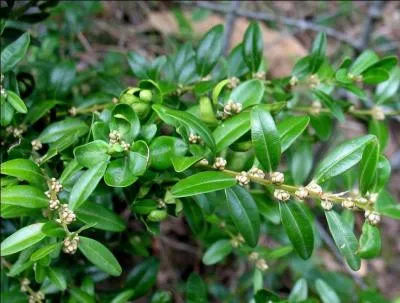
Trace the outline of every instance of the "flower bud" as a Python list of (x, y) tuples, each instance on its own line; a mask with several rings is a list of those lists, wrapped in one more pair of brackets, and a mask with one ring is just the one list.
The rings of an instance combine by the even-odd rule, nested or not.
[(342, 203), (342, 207), (349, 209), (353, 209), (355, 207), (355, 203), (353, 199), (349, 198), (346, 198)]
[(271, 182), (275, 184), (279, 185), (283, 183), (284, 183), (284, 174), (280, 172), (272, 172), (270, 175), (271, 179)]
[(295, 195), (297, 199), (302, 200), (303, 200), (308, 197), (308, 190), (304, 187), (300, 187), (295, 191)]
[(248, 174), (249, 176), (258, 178), (263, 179), (265, 178), (265, 173), (260, 169), (256, 167), (252, 167), (248, 172)]
[(224, 158), (220, 157), (218, 157), (215, 159), (215, 163), (213, 164), (213, 168), (220, 170), (224, 170), (227, 163), (227, 162)]
[(75, 235), (65, 238), (63, 242), (63, 252), (69, 254), (75, 254), (75, 253), (77, 250), (79, 243), (79, 236), (75, 234)]
[(329, 211), (333, 208), (333, 203), (330, 201), (326, 199), (327, 200), (322, 200), (321, 202), (321, 206), (324, 210)]
[(265, 259), (258, 259), (256, 263), (256, 267), (260, 270), (264, 272), (265, 271), (269, 268), (269, 267), (266, 262)]
[(42, 148), (42, 144), (39, 140), (35, 139), (36, 140), (32, 140), (31, 143), (33, 150), (37, 151), (41, 149)]
[(154, 222), (157, 222), (165, 220), (167, 218), (168, 214), (166, 210), (152, 210), (148, 216), (147, 215), (147, 220)]
[(280, 201), (286, 201), (290, 199), (290, 193), (284, 190), (280, 189), (275, 189), (274, 192), (274, 197)]
[(151, 90), (143, 89), (145, 90), (141, 90), (139, 94), (139, 98), (144, 101), (146, 102), (150, 102), (151, 101), (153, 96)]
[(368, 221), (369, 223), (373, 225), (377, 225), (380, 221), (381, 218), (379, 213), (375, 211), (366, 210), (365, 213), (365, 217)]
[(248, 172), (242, 171), (240, 174), (235, 177), (237, 181), (238, 181), (241, 186), (244, 186), (250, 183), (250, 178), (248, 174), (246, 173)]

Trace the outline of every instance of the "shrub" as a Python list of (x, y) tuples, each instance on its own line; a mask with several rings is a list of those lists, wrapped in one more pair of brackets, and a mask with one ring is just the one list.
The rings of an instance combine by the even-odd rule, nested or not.
[[(317, 35), (309, 54), (294, 65), (292, 74), (280, 79), (267, 79), (261, 34), (257, 23), (251, 23), (241, 43), (233, 49), (226, 58), (222, 57), (223, 25), (215, 26), (201, 39), (196, 48), (186, 43), (173, 55), (159, 57), (151, 61), (132, 51), (126, 57), (138, 85), (122, 89), (111, 70), (77, 72), (73, 61), (61, 61), (53, 36), (44, 37), (41, 45), (26, 32), (3, 48), (1, 54), (2, 85), (1, 93), (2, 157), (1, 171), (2, 265), (5, 269), (2, 286), (3, 302), (41, 302), (48, 299), (57, 302), (125, 302), (147, 295), (152, 295), (151, 302), (171, 302), (171, 293), (154, 288), (160, 264), (151, 242), (160, 237), (160, 225), (171, 217), (184, 218), (191, 231), (190, 236), (202, 243), (201, 270), (193, 270), (181, 283), (186, 302), (207, 302), (209, 298), (221, 302), (258, 302), (316, 302), (319, 296), (323, 302), (360, 301), (367, 296), (381, 297), (371, 286), (366, 292), (344, 274), (327, 269), (316, 254), (330, 238), (319, 232), (325, 222), (351, 276), (360, 269), (362, 260), (379, 256), (381, 249), (379, 222), (383, 216), (400, 219), (398, 206), (386, 189), (392, 167), (384, 154), (388, 139), (387, 119), (398, 114), (398, 91), (400, 75), (396, 57), (379, 58), (372, 50), (366, 50), (354, 60), (347, 57), (336, 67), (326, 57), (327, 39), (323, 32)], [(244, 273), (230, 294), (218, 290), (218, 277), (206, 267), (228, 264), (233, 267), (240, 263)], [(359, 119), (367, 128), (369, 133), (350, 137), (343, 132), (335, 136), (334, 145), (325, 150), (335, 123), (345, 123), (350, 119)], [(288, 269), (293, 274), (292, 290), (282, 289), (280, 280)], [(88, 84), (96, 94), (86, 95)]]

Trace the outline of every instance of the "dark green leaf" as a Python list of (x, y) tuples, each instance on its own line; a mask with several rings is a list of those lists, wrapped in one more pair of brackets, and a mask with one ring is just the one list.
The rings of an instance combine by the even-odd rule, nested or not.
[(226, 196), (226, 200), (228, 212), (234, 224), (239, 232), (243, 237), (248, 245), (252, 247), (256, 246), (259, 238), (260, 228), (260, 223), (259, 214), (257, 206), (252, 197), (246, 190), (239, 186), (234, 187), (225, 189)]
[(150, 150), (150, 166), (158, 170), (163, 170), (167, 169), (172, 166), (172, 157), (182, 157), (186, 154), (187, 150), (187, 146), (184, 141), (178, 138), (165, 136), (160, 136), (155, 138), (149, 146)]
[(340, 122), (344, 122), (345, 118), (341, 108), (333, 98), (327, 94), (322, 91), (318, 90), (313, 90), (314, 95), (327, 107), (330, 109), (332, 115), (337, 118)]
[(73, 299), (80, 303), (94, 303), (96, 302), (95, 298), (91, 296), (86, 292), (80, 289), (76, 288), (70, 288), (69, 291)]
[(248, 27), (244, 35), (243, 42), (243, 56), (244, 60), (249, 68), (253, 72), (257, 72), (262, 60), (263, 56), (263, 39), (262, 35), (261, 30), (258, 23), (253, 21)]
[(387, 216), (394, 219), (400, 220), (400, 203), (397, 202), (387, 191), (383, 190), (382, 190), (380, 194), (376, 203), (376, 210), (383, 215)]
[(80, 146), (74, 149), (74, 154), (76, 159), (81, 165), (85, 167), (90, 168), (94, 166), (100, 162), (106, 162), (110, 159), (110, 155), (108, 153), (109, 145), (105, 142), (100, 140), (96, 140)]
[(184, 171), (192, 166), (203, 158), (202, 156), (181, 157), (179, 157), (175, 156), (173, 157), (172, 158), (172, 163), (174, 168), (176, 172), (180, 172)]
[(281, 152), (280, 137), (275, 125), (274, 121), (268, 110), (261, 106), (254, 106), (251, 111), (251, 135), (253, 144), (257, 158), (260, 162), (264, 169), (270, 172), (276, 169), (279, 164), (280, 160)]
[(182, 197), (191, 196), (203, 193), (211, 192), (223, 189), (234, 186), (236, 182), (235, 178), (226, 174), (222, 172), (212, 171), (208, 171), (206, 172), (201, 172), (181, 180), (172, 187), (171, 192), (175, 197)]
[(15, 93), (11, 91), (7, 91), (7, 96), (8, 94), (7, 100), (13, 107), (17, 112), (22, 113), (27, 113), (27, 109), (25, 104), (21, 98)]
[(203, 256), (202, 262), (206, 265), (212, 265), (217, 263), (224, 259), (224, 258), (232, 252), (232, 246), (229, 240), (225, 239), (216, 242), (211, 245), (207, 250)]
[(375, 63), (379, 61), (379, 57), (372, 51), (371, 50), (367, 50), (360, 54), (360, 55), (351, 66), (348, 72), (354, 75), (359, 75), (362, 73)]
[(47, 207), (49, 203), (49, 199), (44, 195), (43, 191), (32, 186), (26, 185), (15, 185), (11, 186), (1, 189), (1, 205), (12, 205), (19, 206), (27, 208), (43, 208)]
[(159, 261), (153, 258), (148, 258), (148, 259), (136, 266), (129, 274), (127, 279), (126, 286), (134, 288), (135, 293), (132, 299), (138, 298), (138, 297), (142, 296), (152, 288), (156, 281), (157, 275), (159, 268)]
[(129, 168), (129, 157), (125, 157), (114, 160), (112, 160), (109, 164), (106, 170), (104, 175), (104, 179), (105, 183), (109, 186), (116, 187), (126, 187), (134, 183), (139, 177), (135, 176)]
[(323, 32), (319, 32), (313, 43), (311, 52), (312, 52), (311, 56), (310, 65), (310, 72), (312, 73), (316, 73), (319, 69), (323, 63), (326, 51), (327, 39), (326, 34)]
[(30, 260), (34, 262), (35, 262), (47, 256), (58, 249), (60, 249), (62, 244), (60, 243), (55, 243), (48, 245), (44, 246), (37, 250), (31, 255)]
[(280, 297), (271, 291), (264, 289), (262, 289), (257, 292), (254, 298), (255, 302), (256, 303), (266, 303), (275, 302), (279, 302), (283, 301), (279, 298)]
[(109, 125), (111, 131), (117, 131), (120, 135), (123, 140), (130, 144), (131, 144), (134, 138), (136, 138), (140, 131), (140, 122), (138, 117), (132, 107), (126, 104), (119, 104), (114, 107), (111, 113), (111, 120)]
[(55, 142), (64, 137), (72, 135), (77, 136), (77, 137), (82, 136), (88, 132), (89, 128), (84, 122), (83, 120), (76, 118), (67, 118), (67, 119), (60, 121), (54, 123), (45, 128), (37, 139), (42, 143), (51, 143)]
[(244, 108), (257, 104), (261, 103), (264, 93), (265, 89), (264, 85), (261, 81), (256, 79), (252, 79), (242, 83), (232, 91), (229, 100), (232, 100), (234, 102), (241, 103)]
[(196, 54), (196, 68), (199, 75), (203, 77), (208, 75), (212, 70), (218, 61), (222, 53), (223, 47), (223, 43), (222, 38), (224, 30), (223, 25), (217, 25), (209, 30), (200, 41)]
[(21, 180), (27, 181), (32, 184), (39, 186), (42, 189), (45, 184), (44, 177), (39, 167), (32, 160), (26, 159), (13, 159), (2, 163), (0, 169), (2, 174), (15, 177)]
[(277, 131), (278, 129), (280, 139), (281, 147), (281, 151), (282, 153), (288, 149), (293, 143), (304, 131), (307, 127), (309, 123), (310, 119), (308, 116), (297, 116), (295, 117), (289, 117), (280, 122), (277, 126)]
[(380, 155), (378, 161), (376, 173), (376, 177), (372, 192), (378, 193), (379, 192), (385, 187), (390, 177), (391, 173), (391, 165), (388, 159), (382, 155)]
[(359, 188), (362, 195), (366, 195), (366, 192), (370, 190), (374, 183), (379, 156), (380, 151), (379, 146), (378, 140), (376, 139), (368, 143), (364, 149), (360, 163), (359, 174)]
[(52, 266), (51, 266), (47, 268), (47, 274), (50, 280), (58, 289), (62, 291), (66, 290), (67, 286), (67, 283), (64, 271), (59, 268), (56, 268)]
[(289, 164), (291, 174), (294, 182), (300, 185), (304, 183), (307, 179), (311, 171), (313, 163), (314, 157), (312, 151), (312, 145), (308, 141), (302, 141), (295, 145), (292, 151)]
[(308, 259), (312, 254), (314, 246), (314, 234), (312, 225), (308, 217), (305, 212), (299, 204), (295, 202), (291, 201), (289, 202), (280, 202), (279, 205), (281, 216), (282, 223), (289, 238), (299, 256), (304, 259)]
[(310, 121), (312, 126), (316, 132), (318, 137), (323, 141), (324, 141), (328, 140), (332, 132), (332, 118), (326, 115), (320, 115), (316, 116), (312, 115), (310, 117)]
[(205, 283), (203, 281), (200, 276), (196, 273), (192, 273), (189, 277), (189, 278), (186, 285), (186, 302), (191, 303), (204, 303), (208, 302), (207, 297), (207, 291)]
[(375, 69), (370, 69), (365, 72), (362, 74), (363, 78), (363, 83), (368, 84), (377, 84), (385, 81), (389, 79), (389, 73), (385, 70), (381, 68), (377, 68)]
[(376, 257), (380, 254), (381, 248), (381, 237), (380, 232), (378, 228), (366, 222), (362, 226), (362, 233), (360, 239), (358, 254), (362, 259), (368, 259)]
[(117, 260), (114, 256), (104, 245), (97, 241), (89, 238), (84, 237), (80, 237), (79, 249), (86, 258), (95, 265), (102, 270), (107, 273), (114, 276), (118, 276), (122, 273), (122, 269)]
[(30, 36), (27, 32), (22, 35), (15, 41), (3, 49), (1, 53), (1, 73), (4, 74), (12, 69), (17, 63), (23, 59), (28, 48), (30, 41)]
[(326, 282), (321, 279), (317, 279), (315, 283), (315, 286), (318, 293), (323, 303), (340, 303), (341, 301), (336, 293)]

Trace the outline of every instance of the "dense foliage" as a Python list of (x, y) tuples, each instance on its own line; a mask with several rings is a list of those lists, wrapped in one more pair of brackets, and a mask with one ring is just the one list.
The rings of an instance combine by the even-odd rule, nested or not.
[[(399, 97), (400, 69), (394, 56), (382, 57), (368, 49), (354, 59), (347, 57), (338, 65), (331, 64), (326, 56), (327, 40), (325, 33), (317, 34), (308, 56), (299, 59), (288, 77), (273, 79), (266, 78), (267, 64), (263, 58), (262, 37), (258, 23), (250, 23), (241, 43), (232, 50), (226, 58), (222, 56), (223, 25), (215, 26), (194, 46), (185, 43), (172, 55), (159, 57), (151, 61), (134, 52), (126, 54), (130, 72), (124, 66), (124, 57), (111, 54), (95, 67), (80, 71), (67, 51), (74, 46), (73, 38), (66, 38), (67, 45), (60, 45), (60, 37), (71, 37), (81, 30), (79, 20), (87, 12), (64, 3), (34, 1), (40, 12), (27, 17), (23, 9), (2, 8), (1, 93), (1, 132), (2, 302), (97, 302), (127, 302), (146, 295), (153, 302), (172, 302), (171, 292), (155, 288), (159, 264), (151, 240), (159, 236), (162, 222), (172, 217), (184, 217), (191, 231), (191, 236), (203, 243), (202, 268), (226, 263), (235, 266), (245, 263), (243, 274), (233, 292), (223, 286), (214, 271), (193, 270), (179, 290), (187, 302), (325, 302), (366, 302), (372, 298), (384, 301), (372, 281), (368, 288), (362, 288), (347, 274), (327, 270), (316, 252), (324, 246), (316, 223), (318, 218), (325, 222), (349, 272), (359, 270), (363, 259), (371, 259), (381, 254), (379, 222), (385, 216), (400, 220), (399, 206), (386, 189), (392, 167), (384, 154), (388, 139), (387, 119), (399, 113)], [(360, 119), (366, 126), (367, 134), (349, 138), (340, 133), (330, 151), (315, 155), (315, 151), (332, 137), (333, 123), (345, 123), (350, 118)], [(52, 19), (46, 21), (45, 32), (33, 31), (26, 27), (18, 27), (19, 22), (44, 22), (50, 8), (54, 14), (64, 11), (64, 27), (58, 28)], [(288, 269), (292, 274), (294, 287), (281, 296), (275, 293)], [(122, 75), (129, 75), (137, 79), (137, 85), (124, 88), (120, 80)], [(362, 227), (354, 222), (364, 217)]]

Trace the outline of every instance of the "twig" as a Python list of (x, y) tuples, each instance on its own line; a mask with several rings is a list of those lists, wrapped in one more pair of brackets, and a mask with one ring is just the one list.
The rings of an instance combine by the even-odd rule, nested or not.
[[(359, 43), (353, 41), (353, 39), (342, 33), (331, 28), (315, 24), (311, 22), (303, 20), (290, 18), (283, 16), (277, 16), (265, 13), (255, 12), (249, 11), (242, 9), (238, 9), (235, 14), (238, 16), (244, 17), (252, 19), (271, 22), (272, 21), (280, 23), (291, 26), (295, 26), (304, 30), (310, 30), (320, 32), (324, 32), (328, 35), (351, 46), (356, 49), (360, 49)], [(205, 1), (182, 1), (181, 4), (190, 5), (194, 5), (221, 13), (228, 14), (230, 10), (230, 8), (224, 5), (216, 4)]]
[(224, 52), (226, 56), (229, 50), (231, 38), (233, 30), (236, 17), (235, 11), (240, 7), (240, 1), (231, 1), (230, 5), (229, 12), (226, 17), (225, 32), (223, 46), (224, 44)]
[(330, 249), (335, 257), (340, 263), (344, 265), (344, 267), (348, 273), (352, 276), (357, 284), (363, 289), (367, 287), (365, 283), (361, 277), (354, 272), (348, 268), (348, 266), (344, 263), (343, 258), (340, 254), (336, 246), (327, 232), (318, 220), (316, 220), (316, 226), (320, 235), (322, 239), (325, 243)]

